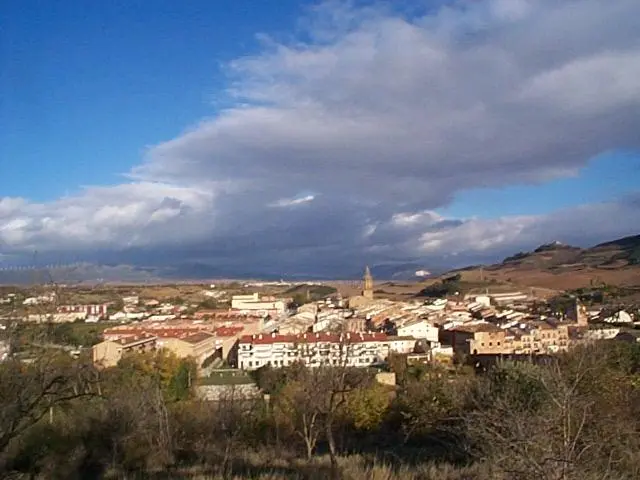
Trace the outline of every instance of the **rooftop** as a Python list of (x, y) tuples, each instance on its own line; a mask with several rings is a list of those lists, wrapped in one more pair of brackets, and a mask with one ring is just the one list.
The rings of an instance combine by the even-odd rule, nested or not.
[(124, 347), (131, 346), (141, 343), (145, 343), (147, 342), (154, 341), (158, 338), (153, 335), (148, 335), (145, 334), (141, 335), (135, 335), (129, 336), (112, 341)]
[(286, 343), (337, 343), (341, 342), (348, 343), (354, 343), (377, 342), (389, 340), (385, 333), (355, 333), (337, 334), (325, 332), (319, 332), (317, 333), (309, 333), (293, 335), (262, 334), (254, 335), (246, 335), (240, 338), (240, 344), (263, 344)]
[(205, 332), (200, 332), (184, 337), (180, 339), (191, 344), (197, 344), (215, 337), (215, 336), (209, 333)]
[(498, 327), (490, 323), (476, 323), (474, 324), (470, 324), (460, 325), (453, 328), (451, 330), (471, 333), (482, 332), (498, 332), (503, 331)]

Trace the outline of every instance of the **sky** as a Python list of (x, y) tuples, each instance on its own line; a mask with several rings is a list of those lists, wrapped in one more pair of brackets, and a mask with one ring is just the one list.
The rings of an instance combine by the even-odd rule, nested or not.
[(342, 275), (360, 270), (363, 265), (416, 263), (426, 268), (490, 261), (555, 240), (585, 246), (640, 232), (640, 3), (635, 0), (419, 0), (402, 2), (269, 0), (60, 2), (4, 0), (0, 12), (0, 267), (28, 262), (35, 253), (50, 262), (82, 261), (154, 265), (208, 264), (229, 275), (240, 272)]

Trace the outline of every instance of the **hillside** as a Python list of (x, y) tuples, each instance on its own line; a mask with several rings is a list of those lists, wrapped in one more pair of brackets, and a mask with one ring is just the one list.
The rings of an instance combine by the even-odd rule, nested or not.
[(458, 270), (464, 280), (470, 282), (484, 282), (488, 284), (508, 285), (516, 287), (537, 287), (555, 290), (565, 290), (604, 284), (627, 287), (640, 286), (640, 234), (604, 243), (588, 248), (580, 248), (556, 242), (543, 245), (530, 252), (521, 252), (506, 258), (502, 262), (492, 265)]

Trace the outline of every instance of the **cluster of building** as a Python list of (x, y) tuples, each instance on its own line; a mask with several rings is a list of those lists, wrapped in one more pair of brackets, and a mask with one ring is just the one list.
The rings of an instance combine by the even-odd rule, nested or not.
[[(199, 309), (185, 313), (188, 307), (155, 300), (141, 301), (137, 295), (122, 297), (122, 308), (115, 312), (111, 304), (61, 305), (45, 321), (93, 321), (108, 320), (122, 323), (104, 330), (102, 342), (92, 347), (93, 361), (104, 367), (114, 366), (129, 353), (167, 349), (180, 358), (193, 358), (204, 375), (208, 368), (223, 363), (244, 370), (253, 370), (266, 366), (283, 367), (299, 361), (311, 367), (343, 365), (363, 367), (379, 365), (388, 361), (392, 354), (404, 355), (414, 361), (450, 361), (457, 355), (527, 355), (550, 354), (565, 351), (577, 343), (618, 337), (622, 333), (619, 326), (635, 322), (633, 316), (624, 311), (587, 311), (577, 300), (561, 315), (544, 315), (532, 313), (531, 296), (520, 292), (486, 294), (408, 302), (375, 298), (372, 275), (367, 267), (361, 294), (347, 298), (335, 294), (324, 300), (295, 307), (291, 298), (260, 295), (256, 293), (229, 296), (230, 308)], [(613, 326), (593, 328), (595, 323)], [(35, 317), (27, 320), (44, 321)]]
[(243, 369), (256, 369), (265, 365), (282, 366), (298, 361), (310, 366), (344, 364), (359, 366), (371, 366), (386, 361), (391, 353), (403, 354), (410, 358), (431, 361), (450, 361), (454, 355), (538, 355), (562, 352), (579, 343), (606, 338), (618, 338), (621, 328), (605, 327), (595, 328), (590, 322), (600, 324), (633, 322), (633, 317), (625, 311), (605, 312), (588, 312), (576, 299), (563, 314), (552, 316), (532, 313), (533, 297), (521, 292), (513, 292), (466, 296), (463, 300), (437, 299), (425, 302), (402, 302), (374, 298), (372, 274), (366, 269), (362, 294), (345, 300), (339, 296), (300, 307), (296, 313), (280, 319), (266, 322), (261, 334), (241, 337), (239, 341), (238, 366)]

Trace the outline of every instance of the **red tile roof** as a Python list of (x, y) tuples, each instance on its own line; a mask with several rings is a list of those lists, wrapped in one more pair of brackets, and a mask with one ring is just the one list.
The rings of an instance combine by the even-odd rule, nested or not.
[(206, 332), (197, 332), (199, 333), (192, 334), (181, 338), (181, 340), (191, 344), (197, 344), (208, 340), (215, 337), (211, 334)]
[(221, 337), (232, 337), (237, 335), (244, 330), (244, 326), (232, 326), (228, 327), (220, 327), (214, 330), (213, 332), (216, 336)]
[(244, 335), (240, 339), (240, 343), (259, 344), (290, 343), (317, 343), (322, 342), (337, 343), (341, 342), (350, 343), (379, 342), (388, 340), (387, 334), (381, 333), (347, 333), (342, 335), (323, 332), (318, 333), (294, 334), (287, 335), (271, 334)]

